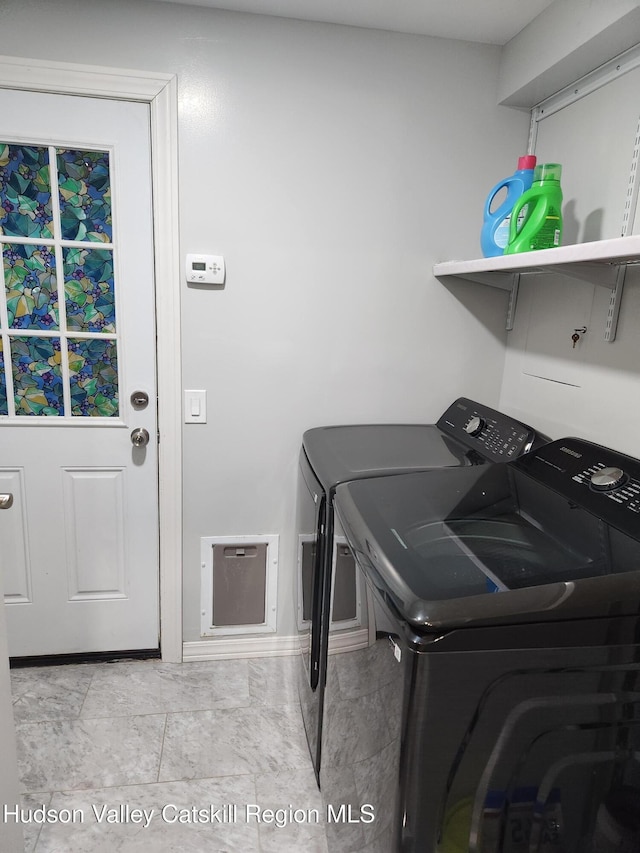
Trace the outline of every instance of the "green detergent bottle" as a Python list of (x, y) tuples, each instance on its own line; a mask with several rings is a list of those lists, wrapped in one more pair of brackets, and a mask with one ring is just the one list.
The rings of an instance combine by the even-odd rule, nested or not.
[[(556, 247), (561, 244), (562, 232), (562, 192), (560, 182), (562, 168), (560, 164), (550, 163), (535, 166), (533, 183), (531, 189), (525, 192), (517, 201), (511, 214), (509, 239), (503, 254), (512, 254)], [(519, 215), (526, 205), (526, 211), (524, 220), (518, 228)]]

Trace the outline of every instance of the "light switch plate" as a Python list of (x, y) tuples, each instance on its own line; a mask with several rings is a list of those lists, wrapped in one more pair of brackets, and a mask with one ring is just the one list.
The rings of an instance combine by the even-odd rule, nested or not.
[(185, 404), (184, 419), (185, 423), (207, 423), (206, 402), (206, 390), (185, 390)]

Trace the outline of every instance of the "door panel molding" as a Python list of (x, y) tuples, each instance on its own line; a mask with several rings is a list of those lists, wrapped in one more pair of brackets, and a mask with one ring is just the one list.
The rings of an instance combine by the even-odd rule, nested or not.
[[(69, 601), (127, 598), (127, 573), (130, 568), (126, 544), (127, 532), (127, 515), (125, 507), (125, 486), (126, 470), (121, 468), (63, 468), (63, 497), (65, 504), (68, 585)], [(95, 505), (101, 506), (100, 535), (96, 544), (95, 529)]]
[(171, 662), (180, 662), (182, 658), (182, 467), (181, 444), (181, 366), (174, 353), (180, 352), (180, 275), (178, 217), (178, 152), (177, 79), (175, 75), (136, 70), (0, 56), (0, 88), (108, 98), (114, 100), (138, 101), (150, 104), (157, 340), (158, 425), (161, 438), (158, 448), (159, 490), (160, 615), (162, 659)]

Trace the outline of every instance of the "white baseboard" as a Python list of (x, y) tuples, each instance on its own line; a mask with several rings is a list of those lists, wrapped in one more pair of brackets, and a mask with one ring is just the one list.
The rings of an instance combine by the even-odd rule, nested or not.
[(365, 628), (354, 629), (330, 633), (328, 653), (331, 654), (341, 653), (366, 648), (370, 645), (369, 638), (369, 631)]
[[(261, 635), (261, 636), (235, 638), (213, 638), (209, 640), (183, 642), (183, 662), (189, 662), (249, 658), (289, 656), (300, 654), (299, 636), (282, 637)], [(365, 628), (337, 633), (330, 638), (330, 653), (339, 653), (368, 647), (369, 641), (368, 632)]]
[(215, 638), (208, 640), (183, 642), (183, 662), (246, 658), (270, 657), (294, 655), (299, 653), (299, 642), (298, 637), (260, 636), (236, 638)]

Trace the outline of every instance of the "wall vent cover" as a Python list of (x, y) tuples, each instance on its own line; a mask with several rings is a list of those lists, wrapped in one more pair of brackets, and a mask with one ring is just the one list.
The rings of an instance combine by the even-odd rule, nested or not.
[(202, 537), (201, 545), (201, 636), (213, 636), (267, 632), (276, 632), (278, 535), (253, 535)]

